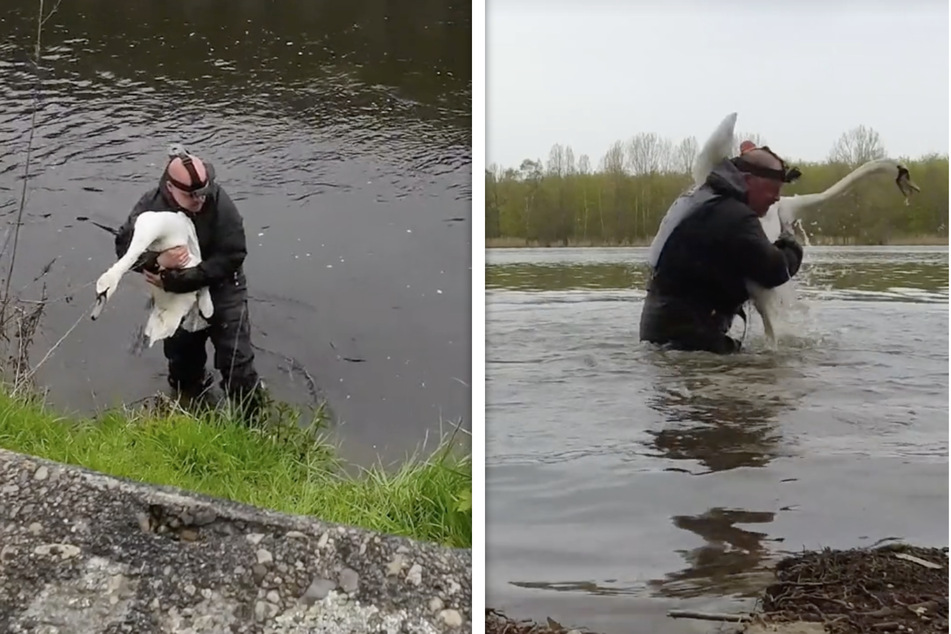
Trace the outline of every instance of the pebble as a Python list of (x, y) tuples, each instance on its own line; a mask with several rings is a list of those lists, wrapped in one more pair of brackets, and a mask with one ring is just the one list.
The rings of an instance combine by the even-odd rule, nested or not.
[(429, 600), (429, 608), (432, 613), (437, 613), (443, 609), (444, 605), (443, 601), (439, 597), (435, 597)]
[(335, 586), (332, 581), (317, 576), (311, 583), (302, 596), (301, 600), (304, 604), (309, 606), (317, 601), (324, 599)]
[(421, 584), (422, 578), (422, 567), (417, 563), (412, 566), (408, 572), (406, 576), (407, 581), (412, 584), (417, 586)]
[(13, 495), (19, 492), (19, 486), (14, 484), (10, 484), (3, 487), (0, 491), (5, 495)]
[(267, 593), (266, 597), (269, 602), (273, 604), (280, 604), (280, 596), (278, 592), (274, 590), (272, 590)]
[(81, 549), (75, 545), (63, 543), (64, 544), (44, 544), (37, 546), (34, 550), (34, 554), (44, 556), (53, 555), (57, 555), (62, 559), (66, 559), (80, 555)]
[(43, 525), (37, 522), (34, 522), (29, 525), (28, 529), (31, 534), (35, 535), (39, 535), (43, 530)]
[(343, 591), (348, 594), (356, 591), (359, 585), (359, 576), (357, 572), (349, 568), (344, 568), (341, 572), (338, 579), (338, 584)]
[(273, 563), (273, 557), (271, 553), (267, 550), (263, 549), (256, 550), (256, 556), (258, 564), (265, 565)]
[(34, 480), (41, 481), (46, 480), (49, 474), (48, 468), (45, 466), (40, 466), (36, 471), (34, 475)]
[(179, 536), (180, 540), (188, 542), (192, 542), (197, 541), (198, 537), (198, 532), (191, 528), (184, 528), (179, 532)]
[(303, 532), (291, 530), (293, 531), (288, 531), (285, 535), (285, 537), (295, 539), (306, 539), (306, 535)]
[(253, 533), (245, 536), (247, 540), (254, 545), (258, 545), (264, 537), (264, 535), (260, 533)]
[(399, 573), (402, 568), (404, 562), (404, 558), (401, 554), (397, 554), (387, 565), (387, 576), (393, 576)]
[(192, 524), (196, 526), (204, 526), (213, 523), (217, 518), (216, 512), (210, 509), (198, 509), (193, 511)]
[(262, 583), (267, 574), (267, 570), (265, 566), (261, 564), (255, 564), (252, 568), (252, 572), (253, 578), (256, 584), (259, 585)]
[(463, 620), (461, 615), (456, 609), (444, 609), (439, 614), (439, 618), (449, 627), (461, 627)]

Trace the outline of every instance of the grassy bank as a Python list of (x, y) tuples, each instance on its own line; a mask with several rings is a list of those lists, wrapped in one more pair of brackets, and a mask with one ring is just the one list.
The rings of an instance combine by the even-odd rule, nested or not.
[[(874, 242), (864, 241), (857, 237), (839, 238), (828, 238), (821, 236), (810, 236), (810, 245), (815, 246), (945, 246), (949, 244), (948, 234), (924, 234), (922, 235), (896, 235), (880, 242)], [(539, 241), (513, 237), (501, 237), (499, 238), (487, 238), (485, 242), (485, 248), (512, 248), (567, 247), (573, 248), (594, 247), (602, 248), (619, 247), (646, 247), (650, 245), (650, 239), (636, 240), (624, 243), (586, 240), (569, 240), (566, 245), (562, 242), (552, 243), (543, 243)]]
[(67, 419), (57, 415), (38, 399), (14, 397), (0, 392), (0, 447), (145, 482), (167, 485), (289, 513), (309, 515), (325, 520), (457, 547), (471, 547), (471, 464), (468, 457), (458, 457), (448, 440), (428, 457), (411, 459), (394, 472), (378, 467), (362, 470), (356, 476), (346, 475), (328, 435), (287, 424), (273, 424), (257, 430), (227, 419), (224, 413), (210, 413), (197, 418), (177, 408), (107, 412), (93, 419)]

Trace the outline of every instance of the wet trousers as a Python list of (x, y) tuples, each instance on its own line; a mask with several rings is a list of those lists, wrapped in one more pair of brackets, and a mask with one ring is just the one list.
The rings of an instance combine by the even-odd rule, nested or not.
[(662, 345), (672, 349), (691, 351), (705, 351), (721, 354), (730, 354), (739, 352), (742, 343), (727, 334), (733, 320), (733, 314), (719, 312), (680, 298), (660, 297), (649, 293), (642, 310), (639, 328), (640, 340)]
[(254, 353), (251, 343), (247, 293), (246, 289), (226, 283), (211, 290), (214, 312), (208, 328), (198, 332), (190, 332), (180, 329), (164, 341), (164, 352), (169, 368), (169, 384), (175, 389), (184, 393), (198, 394), (211, 385), (211, 381), (206, 372), (207, 357), (206, 344), (210, 338), (214, 351), (214, 365), (221, 375), (221, 388), (230, 399), (242, 401), (254, 397), (260, 385), (260, 379), (254, 365)]

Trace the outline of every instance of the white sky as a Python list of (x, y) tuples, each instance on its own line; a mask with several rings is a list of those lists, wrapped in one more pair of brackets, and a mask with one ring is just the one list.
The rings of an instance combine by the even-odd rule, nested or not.
[(793, 160), (823, 160), (840, 134), (862, 123), (878, 132), (890, 156), (917, 156), (930, 152), (949, 152), (948, 0), (799, 0), (750, 2), (741, 0), (669, 0), (486, 0), (487, 162), (515, 168), (526, 158), (546, 160), (554, 142), (572, 146), (576, 158), (587, 153), (594, 169), (613, 141), (626, 141), (639, 132), (653, 132), (676, 141), (693, 134), (701, 144), (727, 113), (738, 111), (737, 132), (757, 132), (778, 154)]

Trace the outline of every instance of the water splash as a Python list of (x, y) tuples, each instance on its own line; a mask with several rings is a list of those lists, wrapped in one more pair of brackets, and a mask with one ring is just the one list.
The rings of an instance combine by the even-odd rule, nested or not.
[[(801, 338), (808, 330), (809, 309), (807, 303), (802, 300), (799, 293), (799, 283), (808, 271), (804, 258), (798, 277), (770, 290), (748, 283), (752, 304), (762, 321), (765, 336), (770, 348), (777, 349), (781, 341)], [(811, 244), (808, 233), (799, 218), (789, 222), (780, 216), (779, 220), (783, 230), (795, 235), (797, 229), (801, 233), (805, 250), (811, 248)]]

